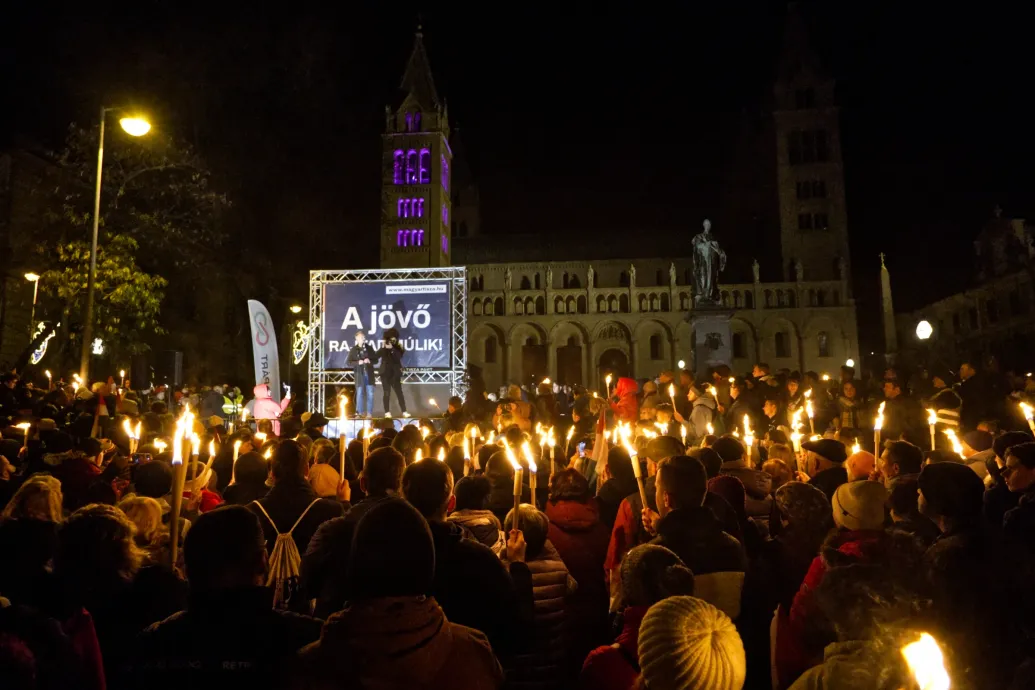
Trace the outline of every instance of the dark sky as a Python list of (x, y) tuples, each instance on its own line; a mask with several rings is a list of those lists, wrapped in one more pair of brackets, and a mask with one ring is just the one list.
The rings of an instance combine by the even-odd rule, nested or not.
[[(285, 289), (302, 289), (308, 268), (359, 267), (376, 263), (381, 134), (384, 104), (393, 101), (419, 12), (440, 94), (446, 96), (482, 194), (483, 227), (487, 233), (561, 233), (590, 238), (599, 231), (690, 233), (732, 195), (728, 173), (737, 145), (740, 121), (765, 106), (785, 8), (784, 2), (725, 2), (699, 8), (645, 12), (644, 5), (624, 2), (591, 11), (536, 3), (461, 10), (456, 3), (361, 3), (361, 10), (309, 2), (266, 4), (140, 0), (132, 3), (22, 3), (7, 24), (0, 50), (0, 146), (28, 140), (56, 148), (69, 121), (87, 122), (101, 102), (138, 102), (153, 111), (156, 125), (196, 144), (235, 201), (231, 224), (269, 246)], [(821, 53), (839, 82), (856, 296), (864, 330), (878, 310), (877, 252), (888, 252), (899, 309), (913, 308), (964, 285), (972, 273), (972, 240), (996, 203), (1012, 216), (1032, 215), (1034, 140), (1026, 98), (1032, 65), (1027, 17), (1007, 5), (840, 1), (803, 3)], [(772, 242), (776, 228), (719, 227), (720, 239), (737, 252)]]

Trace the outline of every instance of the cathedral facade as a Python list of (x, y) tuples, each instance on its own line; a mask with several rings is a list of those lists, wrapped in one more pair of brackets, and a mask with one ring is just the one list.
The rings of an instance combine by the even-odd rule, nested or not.
[[(476, 249), (467, 241), (479, 231), (476, 213), (463, 201), (473, 194), (469, 189), (450, 189), (453, 160), (446, 109), (439, 103), (419, 31), (403, 81), (403, 104), (387, 112), (384, 154), (381, 254), (383, 267), (466, 265), (469, 281), (468, 326), (468, 362), (490, 390), (511, 382), (528, 383), (549, 376), (559, 383), (600, 387), (606, 373), (651, 378), (664, 369), (693, 368), (691, 314), (693, 303), (689, 231), (683, 245), (645, 256), (639, 242), (612, 249), (611, 255), (598, 260), (576, 252), (550, 252), (546, 238), (535, 247), (506, 247), (508, 237), (494, 243), (483, 233)], [(834, 103), (833, 82), (809, 47), (802, 18), (792, 9), (785, 31), (785, 45), (773, 91), (771, 122), (775, 168), (781, 282), (762, 282), (756, 261), (751, 282), (720, 284), (721, 304), (732, 312), (732, 369), (742, 373), (761, 360), (773, 368), (834, 374), (849, 359), (859, 360), (856, 312), (851, 287), (846, 206), (837, 109)], [(499, 245), (486, 252), (486, 243)]]

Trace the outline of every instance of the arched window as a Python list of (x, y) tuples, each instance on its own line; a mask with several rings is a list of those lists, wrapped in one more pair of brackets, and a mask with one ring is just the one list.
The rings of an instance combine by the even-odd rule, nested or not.
[(722, 305), (727, 307), (730, 306), (730, 293), (727, 291), (722, 291), (720, 294), (720, 298)]
[(578, 275), (572, 274), (569, 278), (568, 284), (567, 288), (576, 289), (581, 288), (581, 284)]
[(536, 313), (536, 305), (534, 300), (530, 297), (527, 297), (524, 303), (524, 309), (526, 315), (531, 315)]
[(478, 316), (482, 315), (482, 303), (480, 299), (475, 299), (472, 304), (472, 316)]
[(561, 314), (565, 313), (565, 304), (563, 298), (559, 297), (555, 297), (555, 303), (554, 307), (555, 313)]
[(768, 308), (773, 307), (773, 296), (771, 290), (764, 290), (765, 307)]
[(538, 340), (533, 336), (529, 336), (525, 342), (525, 346), (533, 347), (538, 345)]
[(786, 358), (790, 356), (788, 337), (786, 333), (782, 332), (776, 332), (774, 340), (776, 358)]
[(603, 313), (606, 309), (606, 304), (604, 296), (598, 296), (596, 302), (596, 308), (598, 313)]
[(418, 165), (419, 167), (418, 152), (412, 149), (407, 152), (406, 161), (406, 169), (405, 180), (407, 184), (416, 184), (418, 181)]
[(493, 313), (497, 315), (504, 315), (504, 301), (502, 297), (498, 297), (494, 300), (493, 307)]
[(514, 303), (514, 313), (517, 315), (524, 315), (524, 305), (523, 301), (519, 298), (515, 298)]
[(419, 168), (419, 173), (418, 182), (421, 184), (428, 184), (430, 181), (430, 169), (431, 165), (430, 161), (431, 157), (429, 149), (420, 149)]
[(576, 301), (573, 297), (569, 296), (566, 301), (565, 305), (565, 309), (567, 313), (576, 313)]
[(838, 307), (840, 306), (840, 290), (833, 290), (833, 298), (832, 302), (833, 306)]
[(527, 276), (522, 276), (520, 283), (520, 290), (527, 290), (531, 289), (531, 282)]
[(421, 111), (417, 111), (413, 114), (412, 123), (412, 131), (417, 132), (421, 131)]
[(485, 340), (484, 347), (484, 363), (489, 364), (495, 363), (497, 359), (497, 350), (498, 344), (496, 336), (490, 336)]
[(608, 299), (608, 311), (613, 313), (618, 311), (618, 300), (614, 295), (610, 295)]
[(540, 274), (535, 272), (534, 277), (534, 289), (541, 289), (541, 285)]
[(660, 286), (664, 284), (663, 279), (663, 271), (659, 268), (656, 272), (656, 285)]
[(745, 304), (746, 308), (750, 309), (754, 309), (754, 293), (748, 290), (745, 294)]
[(818, 357), (830, 357), (829, 340), (827, 332), (820, 332), (817, 337)]
[(485, 298), (484, 303), (483, 313), (486, 315), (492, 315), (495, 313), (493, 300), (491, 298)]
[(405, 128), (407, 132), (413, 131), (413, 117), (412, 113), (407, 112), (405, 115)]
[(585, 296), (580, 295), (577, 299), (576, 304), (576, 309), (577, 313), (582, 314), (587, 314), (587, 300)]
[(535, 313), (543, 316), (546, 312), (546, 305), (544, 296), (538, 296), (535, 301)]
[(744, 359), (747, 357), (744, 334), (740, 332), (735, 332), (732, 336), (732, 341), (733, 357), (736, 359)]
[(822, 307), (826, 306), (826, 290), (817, 290), (816, 294), (817, 296), (817, 306)]
[(449, 187), (449, 165), (444, 154), (440, 158), (441, 168), (441, 183), (444, 190), (448, 191)]
[(670, 304), (669, 295), (666, 293), (662, 293), (660, 299), (660, 307), (661, 311), (666, 312), (670, 311)]
[(655, 294), (651, 294), (649, 300), (649, 307), (652, 312), (658, 311), (658, 296)]
[(630, 287), (630, 281), (628, 273), (625, 271), (621, 271), (619, 278), (619, 282), (621, 287)]
[(568, 347), (578, 347), (579, 343), (578, 338), (573, 335), (568, 338), (567, 343)]
[(787, 291), (788, 302), (789, 306), (793, 308), (797, 307), (797, 298), (796, 294), (792, 289)]
[(650, 359), (655, 361), (663, 359), (663, 352), (662, 337), (658, 334), (650, 335), (649, 344)]
[(622, 313), (629, 313), (630, 309), (630, 305), (629, 298), (627, 294), (622, 294), (619, 298), (619, 311)]
[(405, 180), (404, 174), (405, 166), (405, 156), (403, 150), (395, 150), (393, 156), (393, 184), (403, 184)]
[(648, 307), (647, 302), (647, 296), (641, 294), (638, 299), (638, 302), (640, 311), (646, 311)]
[(562, 288), (566, 290), (569, 286), (569, 277), (567, 272), (564, 272), (562, 278)]

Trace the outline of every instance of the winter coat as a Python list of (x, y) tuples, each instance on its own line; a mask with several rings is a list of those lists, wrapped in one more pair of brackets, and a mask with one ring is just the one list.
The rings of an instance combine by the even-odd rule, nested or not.
[(600, 520), (609, 531), (613, 528), (622, 501), (632, 493), (638, 493), (638, 486), (635, 480), (629, 481), (623, 481), (613, 477), (604, 482), (597, 494), (598, 506), (600, 514)]
[(380, 364), (380, 373), (383, 383), (386, 381), (390, 382), (401, 379), (402, 371), (402, 359), (405, 352), (401, 346), (397, 341), (391, 348), (383, 347), (378, 350), (376, 354)]
[[(90, 645), (82, 645), (83, 639), (68, 629), (67, 625), (48, 617), (33, 607), (13, 604), (0, 599), (0, 658), (4, 658), (3, 670), (0, 674), (4, 687), (29, 687), (41, 690), (64, 690), (69, 687), (84, 690), (104, 690), (105, 678), (100, 666), (100, 653), (94, 636)], [(33, 677), (27, 679), (15, 670), (20, 666), (27, 671), (31, 668)], [(84, 612), (83, 616), (87, 622), (90, 617)]]
[(713, 423), (714, 417), (717, 413), (717, 404), (714, 398), (709, 395), (701, 395), (694, 400), (689, 420), (690, 426), (689, 431), (693, 434), (695, 439), (702, 439), (708, 434), (707, 425)]
[(534, 630), (528, 638), (529, 648), (527, 652), (515, 656), (513, 672), (508, 675), (508, 687), (527, 690), (544, 690), (550, 688), (567, 688), (571, 685), (564, 671), (567, 652), (567, 623), (566, 608), (569, 597), (576, 591), (577, 585), (554, 546), (547, 540), (540, 554), (526, 563), (531, 572), (535, 610), (534, 621)]
[(208, 419), (213, 416), (223, 416), (223, 395), (214, 389), (204, 393), (201, 399), (199, 407), (199, 417), (207, 423)]
[(833, 641), (822, 623), (824, 619), (816, 599), (816, 590), (822, 582), (828, 569), (836, 565), (851, 563), (867, 563), (875, 561), (887, 542), (884, 531), (860, 530), (839, 530), (828, 538), (819, 555), (815, 556), (794, 598), (788, 616), (779, 620), (775, 654), (776, 671), (783, 687), (818, 661), (825, 645)]
[[(373, 362), (377, 360), (379, 355), (367, 342), (362, 345), (356, 345), (350, 348), (347, 360), (347, 363), (354, 368), (355, 382), (357, 386), (369, 386), (375, 384), (375, 368)], [(368, 363), (358, 364), (362, 360), (370, 360)]]
[(260, 586), (206, 592), (192, 592), (188, 608), (150, 626), (136, 641), (122, 669), (120, 687), (131, 688), (221, 690), (225, 688), (273, 689), (283, 687), (286, 682), (289, 663), (300, 648), (319, 639), (322, 622), (315, 618), (272, 609), (272, 589)]
[(769, 495), (772, 488), (772, 478), (768, 473), (761, 470), (751, 468), (745, 459), (738, 461), (723, 462), (720, 468), (720, 474), (734, 477), (740, 480), (744, 487), (747, 500), (745, 506), (748, 515), (759, 517), (768, 517), (771, 511), (771, 499)]
[(244, 483), (236, 483), (226, 487), (223, 495), (225, 503), (231, 505), (245, 505), (263, 498), (269, 493), (270, 488), (263, 483), (250, 484)]
[(510, 659), (518, 648), (524, 647), (530, 636), (533, 617), (532, 578), (529, 565), (518, 563), (504, 564), (489, 548), (466, 536), (462, 528), (457, 523), (430, 521), (429, 525), (435, 545), (435, 573), (431, 592), (448, 618), (460, 625), (466, 625), (485, 634), (500, 659)]
[(712, 511), (703, 506), (698, 508), (679, 508), (668, 513), (657, 524), (657, 537), (651, 542), (673, 550), (693, 572), (695, 579), (695, 596), (719, 608), (734, 620), (740, 615), (741, 594), (748, 563), (744, 548), (736, 538), (725, 532)]
[(374, 688), (382, 690), (495, 690), (503, 685), (503, 673), (488, 641), (481, 632), (450, 622), (433, 596), (376, 599), (355, 604), (331, 616), (324, 625), (320, 640), (300, 651), (293, 687), (297, 690), (336, 690), (343, 687)]
[(831, 501), (838, 487), (848, 482), (847, 471), (843, 465), (839, 465), (825, 469), (819, 472), (810, 479), (809, 483), (823, 491)]
[(1035, 488), (1031, 488), (1026, 492), (1021, 494), (1016, 507), (1007, 511), (1003, 519), (1003, 535), (1009, 541), (1028, 550), (1031, 555), (1035, 556)]
[(278, 436), (280, 432), (280, 425), (279, 418), (284, 409), (288, 406), (290, 399), (286, 397), (278, 404), (272, 400), (270, 389), (267, 384), (258, 384), (253, 388), (254, 397), (252, 404), (251, 416), (256, 420), (267, 419), (272, 420), (273, 433)]
[(839, 424), (840, 428), (846, 430), (857, 430), (867, 428), (868, 424), (867, 416), (867, 406), (864, 400), (858, 397), (854, 398), (849, 398), (841, 394), (836, 402)]
[(478, 542), (490, 548), (497, 557), (504, 557), (506, 553), (506, 538), (500, 522), (490, 510), (457, 510), (448, 516), (447, 521), (459, 525), (471, 533)]
[(548, 536), (579, 588), (568, 600), (567, 614), (570, 625), (570, 657), (580, 662), (590, 650), (607, 640), (609, 636), (608, 618), (609, 592), (604, 579), (604, 565), (611, 533), (600, 521), (598, 504), (594, 498), (586, 502), (566, 501), (547, 503), (545, 512), (550, 521)]
[(4, 563), (0, 570), (0, 595), (14, 603), (39, 608), (56, 595), (54, 578), (50, 567), (57, 548), (58, 523), (28, 518), (0, 518), (0, 553), (4, 554)]
[(638, 420), (638, 405), (637, 398), (638, 386), (634, 379), (623, 377), (618, 379), (613, 395), (618, 400), (611, 402), (610, 406), (614, 414), (616, 421), (627, 422), (634, 425)]
[(880, 650), (870, 643), (863, 641), (848, 641), (828, 644), (825, 649), (822, 663), (807, 670), (790, 686), (789, 690), (870, 690), (880, 685), (879, 673), (885, 667), (887, 660)]
[(647, 614), (648, 606), (625, 608), (622, 614), (622, 629), (614, 644), (596, 648), (587, 655), (581, 671), (579, 686), (582, 690), (632, 690), (639, 676), (638, 651), (638, 633), (643, 617)]
[[(264, 533), (268, 553), (272, 553), (274, 548), (278, 531), (287, 533), (314, 500), (318, 498), (315, 492), (304, 478), (279, 480), (265, 497), (246, 506), (258, 517)], [(344, 510), (341, 504), (332, 499), (320, 499), (305, 515), (302, 520), (292, 532), (292, 537), (300, 554), (304, 554), (312, 537), (323, 522), (344, 515)], [(260, 504), (268, 514), (268, 519), (256, 503)]]

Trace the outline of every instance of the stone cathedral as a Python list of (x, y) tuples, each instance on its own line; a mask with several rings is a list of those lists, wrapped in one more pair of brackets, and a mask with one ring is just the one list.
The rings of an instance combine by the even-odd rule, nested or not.
[[(402, 98), (397, 107), (387, 109), (383, 151), (381, 265), (388, 268), (466, 265), (469, 281), (468, 362), (490, 390), (511, 382), (526, 383), (550, 376), (559, 383), (599, 387), (606, 372), (642, 378), (692, 362), (692, 335), (688, 316), (693, 306), (690, 238), (699, 231), (701, 218), (689, 224), (681, 244), (658, 248), (638, 241), (619, 247), (555, 246), (533, 236), (513, 237), (481, 233), (477, 187), (462, 175), (462, 155), (454, 162), (447, 108), (437, 91), (419, 30), (401, 84)], [(849, 245), (838, 110), (834, 102), (834, 82), (809, 44), (804, 19), (791, 8), (784, 29), (784, 38), (764, 129), (775, 178), (771, 231), (779, 234), (780, 256), (762, 259), (781, 262), (779, 282), (762, 282), (756, 260), (750, 281), (719, 284), (722, 304), (732, 310), (732, 369), (741, 373), (760, 360), (777, 368), (835, 374), (848, 359), (859, 360), (856, 310), (851, 290)]]

